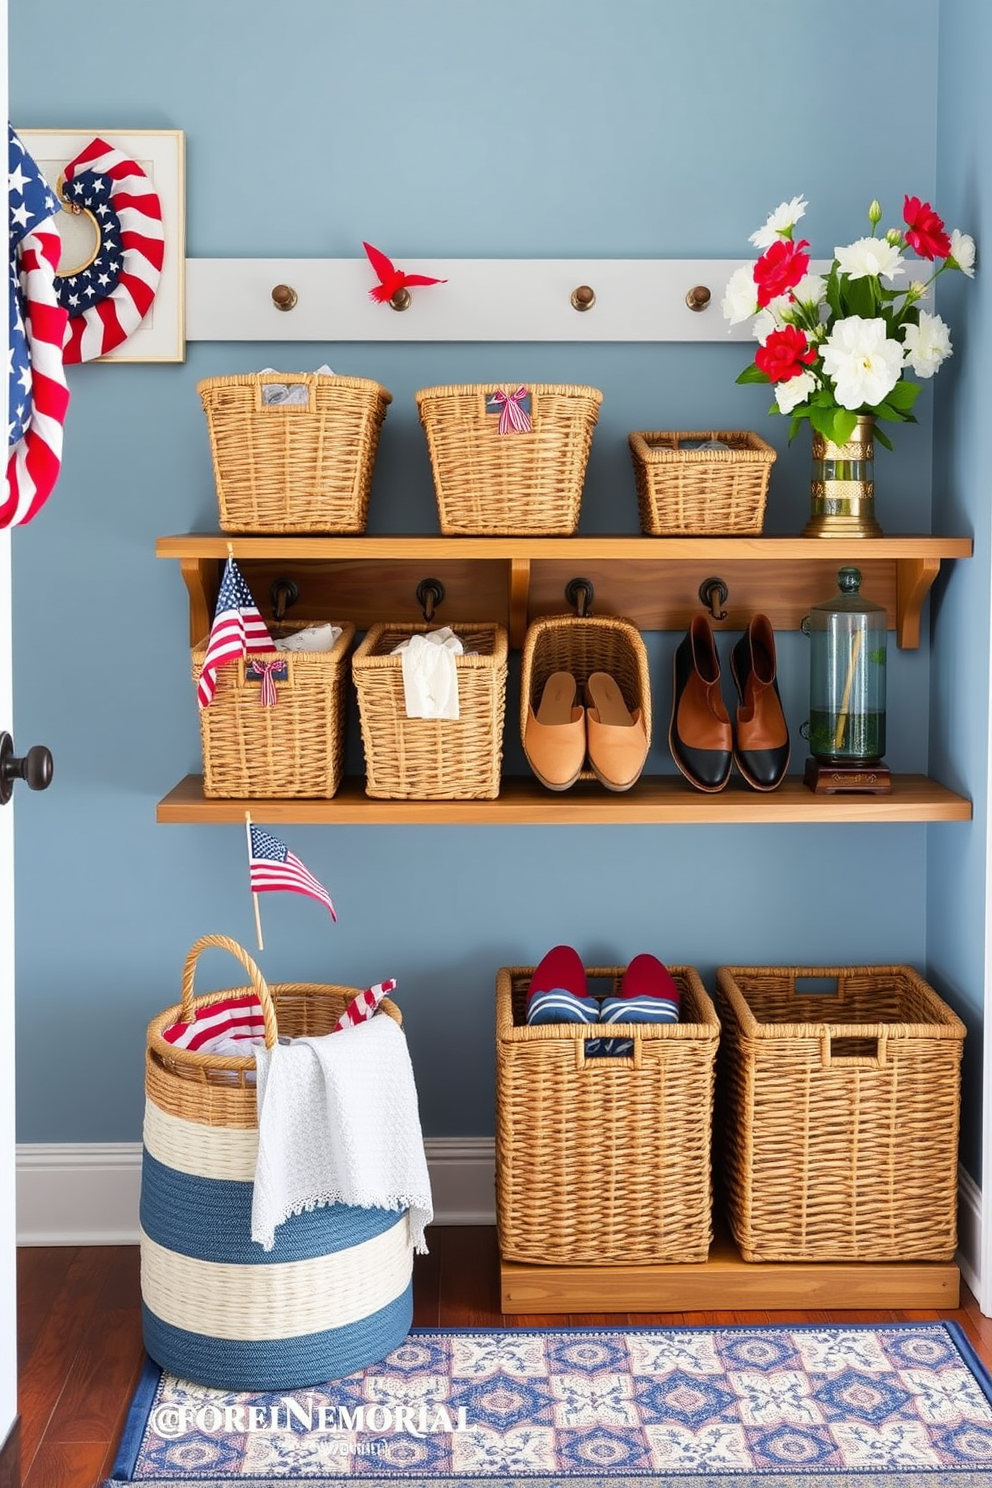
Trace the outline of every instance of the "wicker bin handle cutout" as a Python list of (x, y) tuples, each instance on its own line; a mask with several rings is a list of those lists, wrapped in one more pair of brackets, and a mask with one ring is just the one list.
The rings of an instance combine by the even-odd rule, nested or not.
[[(283, 373), (257, 373), (256, 396), (256, 410), (267, 415), (275, 413), (291, 414), (316, 413), (317, 374)], [(266, 403), (263, 399), (263, 386), (275, 384), (306, 384), (308, 393), (307, 403)]]
[(200, 998), (194, 998), (193, 986), (196, 967), (201, 951), (214, 946), (228, 951), (238, 959), (248, 974), (263, 1012), (266, 1047), (270, 1049), (277, 1043), (278, 1030), (275, 1010), (267, 984), (254, 960), (240, 944), (229, 937), (214, 934), (202, 937), (193, 944), (186, 956), (182, 977), (181, 1022), (192, 1023), (195, 1019), (197, 1008), (208, 1006), (212, 1002), (230, 995), (229, 990), (207, 994)]
[[(631, 1030), (636, 1029), (636, 1025), (623, 1026), (611, 1027), (610, 1037), (631, 1037), (633, 1049), (631, 1055), (614, 1055), (608, 1059), (586, 1056), (586, 1043), (597, 1042), (603, 1037), (599, 1035), (588, 1039), (580, 1038), (575, 1041), (575, 1065), (577, 1071), (589, 1071), (594, 1078), (600, 1073), (618, 1069), (631, 1068), (639, 1070), (642, 1066), (642, 1040), (636, 1037), (636, 1030), (632, 1035)], [(616, 1027), (620, 1027), (619, 1034)]]

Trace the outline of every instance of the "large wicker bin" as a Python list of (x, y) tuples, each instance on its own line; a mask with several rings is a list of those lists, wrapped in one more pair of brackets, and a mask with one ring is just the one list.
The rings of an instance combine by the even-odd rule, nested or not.
[[(534, 967), (500, 967), (496, 982), (496, 1191), (499, 1246), (502, 1259), (552, 1265), (705, 1262), (712, 1237), (711, 1136), (718, 1018), (694, 968), (669, 967), (681, 991), (681, 1021), (674, 1024), (526, 1025), (525, 998)], [(586, 1057), (586, 1040), (619, 1035), (633, 1040), (632, 1056)], [(591, 993), (616, 995), (624, 968), (587, 968)]]
[[(762, 530), (771, 467), (776, 458), (776, 450), (749, 431), (708, 431), (692, 433), (672, 432), (632, 432), (627, 436), (634, 468), (642, 533), (654, 536), (759, 535)], [(728, 448), (707, 449), (686, 447), (717, 440)]]
[(440, 386), (417, 391), (416, 398), (431, 460), (441, 532), (447, 535), (569, 535), (577, 528), (585, 473), (603, 393), (587, 386), (527, 384), (524, 402), (529, 404), (530, 430), (499, 433), (501, 401), (520, 392), (519, 385), (491, 383), (480, 385)]
[[(285, 663), (285, 677), (275, 681), (277, 703), (262, 707), (260, 678), (252, 668), (256, 653), (218, 668), (215, 695), (208, 706), (199, 708), (205, 796), (228, 798), (332, 798), (340, 787), (344, 766), (348, 669), (347, 655), (356, 631), (352, 622), (336, 622), (342, 631), (330, 652), (285, 651), (280, 654)], [(191, 651), (194, 691), (200, 678), (208, 644), (207, 637)], [(272, 662), (272, 653), (257, 653), (259, 664)], [(283, 626), (283, 630), (304, 629), (306, 621)]]
[(357, 695), (366, 771), (366, 791), (369, 797), (399, 799), (494, 799), (499, 795), (508, 661), (508, 640), (505, 628), (497, 624), (455, 624), (450, 627), (462, 642), (464, 654), (456, 656), (459, 703), (459, 719), (409, 718), (406, 711), (401, 655), (393, 653), (396, 647), (413, 635), (437, 628), (426, 624), (381, 624), (372, 626), (352, 657), (352, 674)]
[[(208, 423), (221, 530), (234, 533), (316, 533), (360, 534), (365, 531), (373, 470), (382, 422), (392, 395), (378, 383), (368, 379), (319, 374), (269, 372), (204, 379), (197, 384)], [(305, 403), (266, 403), (262, 389), (269, 384), (304, 385), (308, 397)]]
[(720, 1122), (729, 1222), (746, 1261), (857, 1261), (950, 1260), (956, 1251), (956, 1232), (960, 1073), (965, 1026), (910, 966), (780, 968), (724, 966), (717, 971), (717, 1006), (723, 1028), (719, 1073)]
[[(292, 1389), (342, 1377), (376, 1362), (403, 1342), (411, 1326), (413, 1250), (408, 1212), (330, 1204), (289, 1218), (277, 1227), (271, 1252), (252, 1241), (251, 1211), (258, 1138), (254, 1057), (203, 1052), (176, 1045), (163, 1035), (178, 1022), (222, 1018), (232, 1002), (254, 1019), (270, 1048), (279, 1035), (318, 1037), (328, 1034), (358, 988), (316, 984), (266, 984), (250, 955), (225, 936), (209, 935), (194, 943), (184, 965), (181, 1002), (153, 1019), (147, 1030), (144, 1133), (140, 1209), (143, 1334), (148, 1355), (165, 1370), (216, 1389), (246, 1391)], [(251, 984), (194, 997), (193, 981), (198, 959), (209, 946), (227, 950), (243, 964)], [(384, 998), (379, 1009), (401, 1023), (397, 1006)]]
[[(529, 710), (538, 710), (545, 683), (552, 674), (559, 671), (569, 672), (575, 677), (580, 702), (585, 681), (594, 671), (605, 671), (616, 681), (629, 711), (641, 710), (648, 746), (652, 735), (652, 717), (650, 676), (646, 648), (642, 636), (633, 622), (622, 618), (561, 615), (536, 619), (527, 629), (522, 650), (520, 717), (521, 739), (525, 741)], [(582, 780), (596, 779), (594, 770), (587, 767), (579, 773)]]

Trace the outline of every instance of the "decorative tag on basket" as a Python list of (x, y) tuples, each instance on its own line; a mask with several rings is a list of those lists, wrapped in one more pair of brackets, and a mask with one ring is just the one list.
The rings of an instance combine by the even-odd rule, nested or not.
[(245, 667), (245, 679), (248, 684), (258, 680), (260, 684), (260, 692), (259, 701), (262, 706), (274, 706), (278, 700), (278, 694), (275, 684), (278, 680), (285, 682), (288, 678), (288, 665), (284, 658), (264, 661), (256, 657)]
[(533, 427), (531, 417), (531, 397), (528, 388), (522, 385), (512, 393), (500, 387), (486, 399), (486, 412), (499, 414), (498, 434), (502, 435), (517, 432), (531, 432)]

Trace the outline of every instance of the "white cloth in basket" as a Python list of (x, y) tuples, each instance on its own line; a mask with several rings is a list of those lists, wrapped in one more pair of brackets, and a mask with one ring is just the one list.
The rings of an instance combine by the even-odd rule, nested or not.
[(395, 647), (392, 654), (401, 654), (405, 709), (407, 717), (430, 719), (459, 719), (458, 677), (455, 656), (463, 653), (464, 648), (460, 639), (448, 626), (433, 631), (414, 634)]
[(256, 1050), (259, 1139), (252, 1208), (252, 1239), (271, 1251), (276, 1227), (290, 1216), (332, 1203), (410, 1211), (411, 1235), (416, 1252), (427, 1253), (423, 1231), (434, 1215), (412, 1066), (404, 1032), (394, 1019), (382, 1013), (363, 1024), (320, 1037), (299, 1039)]

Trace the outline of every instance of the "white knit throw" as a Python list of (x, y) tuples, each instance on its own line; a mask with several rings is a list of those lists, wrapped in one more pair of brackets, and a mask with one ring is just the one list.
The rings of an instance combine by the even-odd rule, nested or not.
[(276, 1227), (291, 1215), (334, 1203), (391, 1210), (409, 1209), (413, 1248), (425, 1255), (424, 1229), (434, 1215), (412, 1066), (403, 1029), (393, 1018), (380, 1013), (366, 1023), (329, 1034), (256, 1049), (259, 1143), (252, 1204), (252, 1239), (271, 1251)]

